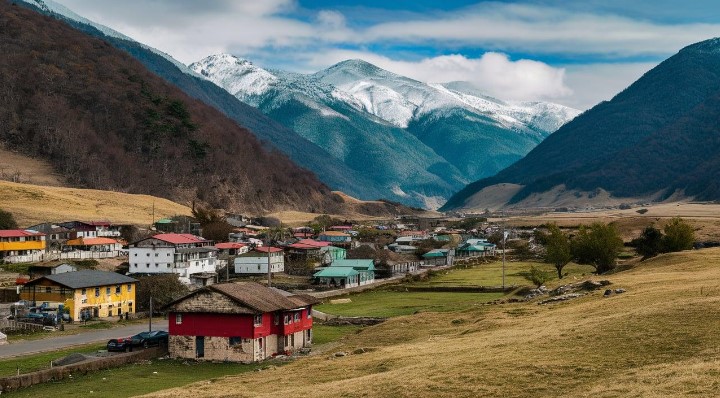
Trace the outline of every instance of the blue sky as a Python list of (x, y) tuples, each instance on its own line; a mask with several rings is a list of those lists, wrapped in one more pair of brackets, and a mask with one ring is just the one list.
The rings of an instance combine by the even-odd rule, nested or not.
[(547, 100), (583, 109), (610, 98), (654, 66), (686, 45), (720, 35), (720, 4), (710, 1), (628, 0), (582, 1), (537, 0), (516, 1), (422, 0), (409, 1), (251, 0), (219, 0), (202, 2), (190, 0), (55, 0), (79, 14), (168, 53), (183, 63), (190, 63), (212, 54), (227, 52), (250, 60), (263, 67), (284, 69), (299, 72), (315, 72), (347, 58), (360, 58), (394, 72), (427, 82), (469, 81), (490, 95), (506, 100)]

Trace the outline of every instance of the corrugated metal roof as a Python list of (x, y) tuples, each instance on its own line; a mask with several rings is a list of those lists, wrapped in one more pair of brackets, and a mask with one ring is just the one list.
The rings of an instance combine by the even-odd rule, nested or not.
[(315, 277), (326, 277), (328, 278), (347, 277), (359, 275), (358, 271), (357, 271), (351, 267), (332, 267), (332, 266), (322, 270), (318, 272), (313, 275)]
[(97, 245), (118, 244), (118, 241), (109, 238), (100, 237), (96, 238), (79, 238), (66, 241), (66, 245), (73, 246), (82, 246)]
[(79, 271), (71, 272), (45, 276), (28, 282), (26, 286), (35, 284), (42, 279), (49, 280), (72, 289), (84, 288), (119, 284), (136, 282), (136, 280), (127, 276), (112, 272), (92, 270), (83, 270)]
[(0, 237), (18, 237), (39, 236), (43, 236), (46, 234), (31, 230), (26, 230), (16, 229), (14, 230), (0, 230)]
[(267, 253), (268, 251), (272, 253), (278, 252), (282, 252), (283, 250), (279, 248), (275, 247), (256, 247), (254, 250), (254, 251), (263, 253)]
[(225, 242), (221, 243), (218, 243), (214, 246), (218, 249), (239, 249), (247, 246), (249, 245), (241, 243), (235, 242)]
[(152, 238), (164, 241), (169, 243), (176, 244), (202, 243), (208, 241), (203, 238), (190, 234), (184, 234), (167, 233), (163, 234), (158, 234), (151, 237)]

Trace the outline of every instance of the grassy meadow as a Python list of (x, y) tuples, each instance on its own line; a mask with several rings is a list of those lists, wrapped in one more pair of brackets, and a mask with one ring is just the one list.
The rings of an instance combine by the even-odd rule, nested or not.
[(168, 200), (147, 195), (128, 194), (119, 192), (24, 184), (14, 183), (0, 180), (0, 209), (11, 212), (19, 225), (23, 227), (47, 221), (74, 220), (108, 220), (115, 223), (122, 224), (148, 225), (152, 223), (153, 217), (153, 206), (155, 220), (165, 217), (176, 215), (190, 215), (190, 208)]
[(641, 263), (629, 270), (590, 279), (610, 279), (613, 288), (623, 288), (628, 292), (605, 298), (599, 290), (578, 299), (551, 305), (539, 305), (535, 302), (478, 306), (450, 312), (423, 312), (414, 315), (394, 317), (383, 323), (346, 336), (339, 350), (349, 352), (362, 346), (369, 352), (339, 358), (324, 356), (303, 358), (278, 369), (224, 378), (213, 383), (197, 383), (186, 387), (154, 393), (155, 397), (172, 397), (182, 394), (204, 397), (228, 396), (241, 397), (271, 397), (289, 395), (323, 397), (470, 397), (487, 396), (510, 397), (546, 396), (606, 397), (650, 397), (689, 396), (710, 397), (720, 395), (720, 249), (707, 249), (663, 255)]

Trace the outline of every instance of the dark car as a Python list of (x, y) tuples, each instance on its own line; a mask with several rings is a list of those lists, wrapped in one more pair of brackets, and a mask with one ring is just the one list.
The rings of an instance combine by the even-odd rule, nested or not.
[(152, 346), (167, 346), (168, 342), (168, 332), (159, 330), (155, 331), (147, 332), (140, 333), (132, 337), (132, 346), (141, 346), (145, 348)]
[(131, 348), (132, 340), (133, 337), (127, 337), (123, 338), (112, 339), (107, 342), (107, 351), (126, 351)]
[(111, 339), (107, 344), (107, 351), (126, 351), (130, 350), (134, 347), (141, 347), (145, 348), (153, 346), (158, 346), (160, 345), (167, 346), (168, 340), (168, 332), (164, 331), (154, 331), (150, 332), (142, 332), (130, 337)]

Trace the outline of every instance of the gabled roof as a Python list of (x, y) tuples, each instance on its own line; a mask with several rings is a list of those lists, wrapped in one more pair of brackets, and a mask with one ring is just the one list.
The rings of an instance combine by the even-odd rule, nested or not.
[[(269, 288), (254, 282), (235, 282), (229, 283), (214, 284), (203, 288), (189, 294), (167, 305), (168, 309), (169, 308), (197, 294), (210, 291), (220, 293), (238, 304), (260, 313), (271, 312), (281, 310), (290, 310), (318, 303), (320, 301), (313, 297), (304, 295), (286, 295), (278, 291), (279, 289)], [(209, 310), (206, 312), (213, 312)]]
[(41, 280), (49, 280), (72, 289), (84, 288), (137, 282), (136, 280), (127, 276), (113, 272), (90, 270), (80, 270), (82, 271), (69, 272), (41, 277), (28, 282), (26, 286), (32, 285)]
[(116, 240), (108, 238), (98, 237), (100, 238), (79, 238), (66, 241), (66, 245), (73, 246), (80, 246), (101, 245), (116, 244), (120, 243)]
[(313, 275), (315, 277), (338, 278), (343, 277), (347, 277), (359, 275), (358, 271), (351, 267), (334, 267), (330, 266), (318, 272)]
[(261, 247), (256, 247), (253, 251), (262, 253), (266, 253), (271, 252), (271, 253), (282, 252), (283, 250), (279, 248), (275, 247), (269, 247), (259, 246)]
[(235, 242), (225, 242), (221, 243), (218, 243), (214, 246), (218, 249), (239, 249), (247, 246), (249, 245), (241, 243)]
[(374, 265), (374, 261), (371, 259), (337, 259), (332, 261), (330, 268), (343, 267), (352, 268), (358, 270), (368, 270), (370, 271), (375, 269)]
[(0, 237), (18, 237), (39, 236), (45, 236), (45, 234), (32, 230), (27, 230), (15, 229), (13, 230), (0, 230)]
[(435, 249), (422, 255), (423, 259), (424, 258), (447, 257), (448, 255), (449, 250), (447, 249)]
[(173, 244), (181, 244), (200, 243), (209, 242), (201, 237), (190, 234), (163, 233), (165, 234), (160, 234), (154, 235), (149, 238), (161, 240)]
[(302, 239), (295, 243), (313, 246), (320, 247), (330, 246), (330, 243), (328, 242), (317, 241), (312, 239)]

